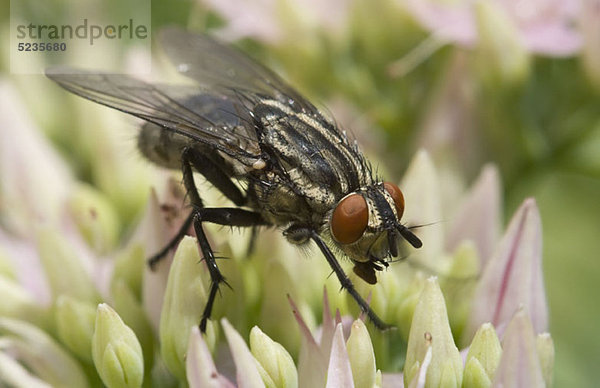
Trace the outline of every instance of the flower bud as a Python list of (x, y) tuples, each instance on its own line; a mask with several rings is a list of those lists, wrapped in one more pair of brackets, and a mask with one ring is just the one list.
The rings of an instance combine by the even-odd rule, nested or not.
[(264, 283), (260, 286), (262, 294), (262, 300), (260, 304), (260, 326), (272, 335), (282, 339), (282, 345), (291, 350), (297, 347), (299, 337), (293, 316), (286, 307), (288, 302), (285, 294), (296, 294), (297, 279), (295, 279), (290, 265), (285, 265), (282, 260), (269, 260), (265, 265), (263, 271), (264, 279), (270, 279), (266, 283), (259, 277), (255, 277), (253, 280)]
[[(372, 387), (377, 388), (382, 388), (383, 384), (383, 378), (381, 370), (378, 369), (376, 373), (376, 377), (374, 386)], [(400, 376), (400, 379), (398, 385), (399, 385), (402, 380)]]
[(477, 331), (470, 346), (466, 359), (463, 386), (486, 387), (491, 386), (491, 380), (494, 375), (502, 353), (501, 345), (493, 326), (489, 323), (485, 323)]
[(111, 282), (111, 289), (119, 282), (124, 282), (133, 294), (139, 299), (141, 299), (142, 285), (142, 280), (146, 262), (146, 254), (142, 245), (138, 243), (133, 243), (116, 257)]
[(2, 297), (2, 301), (0, 304), (0, 316), (21, 319), (44, 327), (45, 315), (44, 310), (35, 300), (31, 294), (16, 282), (1, 275), (0, 276), (0, 294)]
[(259, 372), (264, 382), (267, 387), (298, 387), (298, 374), (293, 360), (285, 348), (271, 339), (256, 326), (251, 329), (249, 341), (251, 352), (260, 365)]
[(477, 1), (473, 4), (479, 35), (479, 40), (477, 46), (477, 56), (482, 76), (486, 82), (493, 86), (512, 85), (520, 84), (527, 77), (530, 70), (530, 59), (518, 31), (517, 27), (498, 3), (491, 1)]
[(181, 379), (185, 379), (185, 357), (189, 340), (189, 334), (192, 327), (199, 324), (207, 298), (206, 292), (202, 281), (204, 264), (201, 262), (195, 238), (185, 237), (181, 242), (178, 247), (169, 273), (162, 311), (161, 312), (159, 333), (161, 344), (161, 351), (163, 359), (168, 369), (176, 376)]
[(463, 375), (463, 387), (486, 388), (491, 387), (491, 380), (478, 358), (471, 358), (466, 361), (465, 367)]
[(140, 303), (132, 291), (124, 281), (117, 281), (111, 289), (112, 295), (114, 301), (115, 309), (119, 314), (123, 320), (135, 333), (142, 347), (146, 370), (151, 370), (154, 356), (154, 335), (145, 313)]
[(48, 384), (30, 374), (30, 372), (16, 360), (3, 352), (0, 352), (0, 384), (4, 384), (1, 386), (36, 388), (49, 388)]
[(82, 236), (90, 246), (99, 254), (104, 254), (114, 247), (118, 239), (119, 225), (119, 221), (116, 213), (112, 205), (103, 194), (90, 186), (81, 184), (75, 186), (68, 203), (70, 213), (74, 220)]
[(327, 380), (326, 387), (328, 388), (343, 387), (349, 387), (353, 385), (353, 379), (351, 366), (344, 340), (342, 324), (338, 323), (335, 327), (335, 329), (331, 343), (331, 351), (329, 359), (329, 363), (327, 373)]
[(481, 263), (485, 264), (490, 258), (500, 236), (501, 224), (501, 213), (502, 209), (501, 186), (498, 168), (491, 164), (483, 167), (478, 177), (466, 194), (452, 217), (446, 240), (446, 246), (449, 252), (455, 251), (464, 240), (472, 240), (477, 250), (476, 254)]
[[(443, 219), (441, 207), (440, 190), (440, 184), (434, 164), (428, 152), (424, 150), (420, 150), (411, 161), (402, 181), (399, 187), (402, 189), (407, 206), (403, 217), (402, 222), (411, 225), (419, 225), (426, 224), (434, 220)], [(427, 242), (422, 248), (411, 252), (411, 259), (435, 270), (444, 249), (443, 245), (444, 239), (442, 227), (432, 227), (419, 229), (417, 234), (421, 240)]]
[(104, 384), (108, 387), (140, 387), (142, 383), (144, 374), (144, 364), (141, 346), (134, 332), (126, 325), (115, 311), (106, 304), (99, 304), (97, 311), (94, 333), (92, 339), (92, 352), (94, 364)]
[(0, 277), (4, 277), (4, 278), (12, 280), (16, 280), (17, 276), (13, 265), (9, 258), (5, 256), (4, 252), (0, 248)]
[(499, 364), (492, 383), (493, 386), (516, 387), (543, 387), (545, 385), (539, 358), (538, 358), (534, 331), (528, 314), (521, 308), (513, 317), (510, 321), (504, 333), (502, 344), (503, 350)]
[(67, 347), (81, 359), (92, 364), (92, 339), (96, 316), (96, 310), (93, 305), (78, 300), (70, 296), (62, 295), (57, 298), (55, 309), (55, 317), (58, 337)]
[(371, 388), (375, 385), (376, 375), (376, 367), (374, 351), (370, 336), (366, 327), (362, 320), (356, 319), (352, 325), (350, 335), (346, 344), (351, 367), (354, 384), (354, 388)]
[(460, 386), (462, 382), (463, 366), (462, 359), (453, 339), (448, 320), (444, 298), (435, 277), (431, 277), (426, 281), (424, 289), (416, 306), (409, 335), (405, 367), (405, 386), (409, 386), (417, 371), (419, 364), (423, 362), (429, 348), (431, 347), (431, 362), (427, 371), (426, 378), (427, 386)]
[[(88, 387), (87, 379), (79, 363), (50, 336), (37, 327), (26, 322), (7, 318), (0, 318), (0, 336), (3, 347), (8, 348), (34, 376), (38, 377), (50, 386), (63, 388), (72, 387)], [(2, 372), (0, 376), (4, 377)]]
[(592, 83), (600, 91), (600, 8), (597, 1), (588, 0), (580, 2), (582, 7), (580, 26), (583, 37), (582, 60), (583, 67)]
[[(140, 158), (131, 158), (130, 151), (132, 145), (122, 141), (120, 134), (115, 133), (116, 125), (113, 112), (104, 111), (102, 116), (87, 120), (93, 124), (86, 124), (85, 140), (87, 144), (81, 146), (88, 148), (94, 182), (108, 198), (122, 220), (126, 223), (139, 214), (142, 205), (146, 202), (150, 186), (150, 177), (148, 164)], [(97, 115), (96, 110), (92, 115)]]
[(491, 322), (501, 335), (502, 330), (520, 307), (524, 306), (528, 311), (536, 333), (546, 331), (548, 327), (548, 315), (542, 271), (542, 238), (541, 221), (538, 209), (534, 199), (526, 199), (512, 218), (507, 229), (491, 259), (487, 262), (486, 266), (478, 282), (472, 302), (472, 307), (467, 328), (463, 335), (470, 337), (483, 322)]
[[(71, 170), (41, 131), (32, 121), (28, 113), (30, 109), (22, 99), (23, 93), (29, 92), (28, 88), (17, 90), (12, 81), (17, 81), (17, 78), (0, 82), (0, 114), (3, 124), (0, 128), (0, 174), (2, 182), (0, 186), (0, 197), (2, 205), (2, 225), (16, 235), (29, 235), (39, 224), (40, 219), (51, 225), (58, 225), (64, 216), (62, 211), (65, 200), (72, 186)], [(46, 88), (37, 88), (33, 91), (38, 99)], [(49, 104), (35, 104), (37, 108)]]
[(48, 228), (44, 228), (39, 231), (37, 244), (42, 264), (44, 268), (53, 296), (56, 297), (60, 295), (70, 295), (82, 301), (95, 304), (100, 301), (99, 295), (87, 271), (84, 269), (83, 264), (76, 254), (71, 245), (60, 235), (58, 231)]
[(537, 335), (536, 339), (536, 343), (537, 351), (539, 357), (541, 368), (545, 383), (548, 387), (552, 386), (553, 376), (553, 372), (555, 353), (554, 344), (552, 338), (549, 333), (542, 333)]

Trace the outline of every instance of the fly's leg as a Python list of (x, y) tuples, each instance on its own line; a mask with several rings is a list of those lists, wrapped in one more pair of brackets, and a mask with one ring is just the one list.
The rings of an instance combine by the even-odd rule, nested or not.
[(209, 271), (211, 281), (208, 299), (199, 325), (201, 332), (205, 332), (207, 321), (210, 317), (216, 296), (219, 290), (219, 285), (223, 283), (227, 284), (217, 265), (215, 257), (202, 227), (202, 222), (209, 222), (221, 225), (244, 227), (250, 227), (268, 224), (259, 213), (237, 208), (202, 208), (194, 210), (195, 213), (193, 222), (198, 241), (199, 246)]
[(158, 263), (167, 255), (169, 251), (176, 247), (180, 241), (186, 234), (190, 227), (194, 218), (195, 213), (192, 210), (178, 231), (172, 239), (158, 252), (146, 260), (151, 270), (155, 270)]
[[(184, 165), (192, 166), (198, 172), (202, 175), (217, 189), (237, 206), (242, 206), (246, 204), (247, 198), (234, 183), (231, 179), (233, 172), (226, 168), (226, 164), (224, 160), (218, 156), (213, 156), (216, 160), (206, 157), (201, 150), (189, 147), (182, 152), (182, 160)], [(197, 193), (193, 177), (192, 169), (188, 168), (184, 173), (184, 183), (189, 193), (193, 192)], [(192, 205), (198, 206), (194, 202), (200, 199), (196, 194), (196, 198), (191, 197)]]
[[(203, 203), (197, 191), (194, 180), (193, 173), (193, 168), (202, 175), (215, 187), (237, 206), (243, 206), (246, 202), (246, 198), (235, 184), (231, 180), (227, 171), (223, 169), (224, 163), (219, 164), (205, 156), (195, 148), (188, 147), (183, 150), (181, 158), (182, 162), (183, 181), (193, 207), (199, 209), (204, 207)], [(173, 238), (158, 252), (152, 256), (147, 260), (148, 264), (153, 271), (156, 266), (167, 254), (172, 249), (176, 247), (179, 242), (187, 233), (191, 225), (195, 215), (193, 210), (189, 215)]]
[(381, 330), (389, 329), (393, 326), (386, 323), (373, 311), (369, 305), (356, 290), (353, 284), (342, 268), (334, 255), (316, 231), (308, 228), (304, 229), (296, 230), (295, 233), (301, 232), (305, 234), (306, 238), (310, 238), (316, 243), (339, 280), (343, 289), (347, 291), (357, 303), (362, 311), (366, 314), (376, 327)]
[(246, 250), (246, 257), (250, 257), (254, 252), (255, 248), (257, 235), (258, 229), (257, 227), (252, 227), (251, 232), (250, 238)]

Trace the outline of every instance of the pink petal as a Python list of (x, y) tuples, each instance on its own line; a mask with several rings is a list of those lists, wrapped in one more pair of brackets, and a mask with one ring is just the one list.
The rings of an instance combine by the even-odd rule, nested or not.
[[(164, 247), (178, 231), (188, 213), (183, 206), (183, 195), (179, 185), (172, 179), (168, 179), (164, 201), (159, 201), (157, 194), (152, 190), (142, 219), (128, 244), (141, 244), (145, 249), (145, 255), (150, 256)], [(143, 295), (144, 307), (154, 329), (157, 333), (160, 320), (160, 316), (170, 265), (174, 253), (174, 249), (157, 265), (154, 271), (147, 268), (143, 280)]]
[(221, 322), (236, 367), (236, 379), (239, 388), (248, 388), (265, 387), (258, 370), (258, 363), (253, 356), (247, 346), (244, 340), (241, 336), (226, 319), (222, 319)]
[(333, 336), (335, 329), (335, 323), (331, 316), (330, 304), (329, 301), (326, 286), (323, 289), (323, 307), (322, 320), (320, 341), (321, 349), (329, 349)]
[(409, 386), (409, 388), (423, 388), (425, 387), (427, 372), (432, 359), (432, 348), (430, 345), (427, 350), (423, 360), (417, 374), (417, 377), (413, 380)]
[(236, 386), (218, 372), (215, 365), (208, 347), (197, 326), (193, 326), (190, 337), (186, 361), (186, 370), (187, 380), (190, 388), (232, 388)]
[(37, 301), (43, 305), (47, 305), (51, 302), (49, 285), (47, 279), (40, 261), (39, 255), (33, 242), (17, 238), (7, 233), (0, 227), (0, 245), (4, 254), (12, 261), (18, 281), (26, 290), (30, 291)]
[(83, 238), (70, 214), (65, 214), (60, 225), (61, 232), (66, 238), (87, 271), (92, 274), (91, 279), (102, 296), (106, 298), (109, 294), (110, 282), (112, 275), (114, 264), (113, 260), (101, 260), (88, 244), (88, 242)]
[(455, 4), (444, 4), (441, 2), (437, 2), (425, 0), (408, 0), (402, 3), (406, 8), (421, 25), (439, 37), (450, 42), (455, 42), (461, 45), (471, 46), (477, 41), (477, 32), (470, 5), (466, 2)]
[[(173, 258), (173, 253), (169, 253), (167, 257), (163, 259), (163, 263), (159, 264), (154, 271), (147, 269), (144, 275), (142, 288), (144, 309), (147, 313), (150, 322), (155, 332), (158, 333), (160, 318), (170, 265)], [(159, 250), (159, 246), (163, 246), (167, 243), (165, 230), (166, 230), (165, 221), (160, 215), (158, 199), (154, 190), (152, 190), (144, 215), (132, 240), (145, 246), (145, 251), (147, 256)]]
[[(582, 48), (582, 38), (580, 33), (574, 26), (574, 18), (578, 12), (580, 1), (574, 0), (565, 2), (561, 0), (544, 0), (536, 2), (520, 2), (507, 0), (495, 2), (507, 11), (508, 16), (519, 32), (520, 36), (529, 52), (552, 56), (570, 56), (575, 54)], [(429, 0), (406, 0), (404, 4), (408, 12), (425, 28), (440, 38), (461, 46), (470, 47), (474, 46), (478, 40), (478, 33), (472, 9), (473, 1), (464, 1), (453, 4), (446, 4)]]
[(534, 53), (545, 54), (555, 57), (563, 57), (572, 56), (576, 54), (581, 50), (583, 42), (581, 34), (576, 30), (565, 25), (557, 24), (546, 24), (530, 26), (523, 29), (523, 40), (527, 48)]
[(277, 5), (275, 1), (271, 0), (256, 0), (247, 2), (236, 0), (206, 0), (206, 5), (215, 11), (226, 20), (226, 26), (222, 28), (218, 31), (218, 35), (224, 39), (229, 40), (235, 40), (247, 37), (252, 37), (267, 42), (275, 42), (281, 39), (282, 32), (280, 23), (277, 17), (276, 9)]
[(342, 325), (337, 324), (333, 338), (327, 374), (327, 382), (326, 387), (331, 388), (344, 387), (353, 388), (354, 386), (350, 362), (347, 351), (344, 339)]
[(331, 0), (324, 2), (317, 0), (305, 0), (289, 2), (282, 8), (280, 2), (273, 0), (254, 0), (250, 1), (230, 0), (206, 0), (207, 5), (225, 19), (227, 25), (218, 31), (218, 35), (227, 40), (234, 40), (246, 37), (251, 37), (265, 42), (276, 43), (282, 40), (290, 30), (289, 21), (294, 23), (292, 30), (308, 31), (310, 29), (323, 29), (335, 33), (347, 26), (349, 6), (349, 0)]
[(534, 53), (559, 57), (575, 55), (582, 48), (582, 37), (577, 24), (577, 19), (581, 12), (581, 0), (530, 0), (526, 2), (510, 0), (505, 0), (500, 2), (512, 17), (519, 29), (524, 43), (528, 50)]
[(43, 222), (50, 225), (57, 225), (63, 215), (63, 206), (72, 188), (73, 182), (69, 168), (31, 120), (17, 90), (7, 81), (1, 81), (0, 86), (0, 115), (2, 122), (0, 129), (0, 173), (2, 180), (0, 187), (0, 199), (2, 203), (3, 223), (12, 233), (30, 237), (32, 228)]
[(151, 255), (163, 248), (177, 232), (182, 224), (189, 214), (189, 209), (187, 209), (184, 199), (185, 194), (181, 185), (172, 178), (168, 178), (165, 184), (165, 188), (159, 192), (160, 196), (155, 190), (152, 190), (143, 216), (137, 227), (130, 242), (136, 242), (144, 244), (147, 254)]
[(544, 387), (545, 385), (539, 360), (537, 353), (535, 336), (531, 323), (527, 314), (524, 310), (520, 310), (515, 315), (506, 329), (502, 343), (503, 350), (499, 365), (496, 371), (492, 385), (494, 387)]
[(452, 219), (446, 242), (447, 252), (453, 252), (463, 240), (468, 239), (473, 241), (478, 249), (479, 256), (483, 264), (488, 261), (499, 238), (501, 201), (500, 182), (497, 168), (492, 165), (486, 165), (469, 191)]
[(383, 373), (382, 376), (382, 388), (404, 388), (404, 383), (403, 374), (401, 373)]
[(37, 253), (31, 243), (37, 229), (42, 225), (58, 229), (70, 244), (86, 270), (97, 275), (92, 278), (100, 290), (106, 293), (111, 267), (110, 261), (99, 261), (80, 234), (66, 207), (67, 202), (74, 184), (69, 168), (31, 120), (25, 108), (20, 102), (20, 96), (9, 83), (0, 82), (0, 115), (3, 119), (3, 124), (0, 128), (0, 174), (3, 180), (0, 186), (0, 201), (3, 207), (3, 226), (10, 230), (11, 236), (0, 236), (0, 240), (4, 240), (9, 258), (14, 260), (14, 265), (20, 282), (44, 303), (49, 301), (49, 294)]
[(288, 294), (288, 300), (292, 308), (292, 312), (294, 316), (300, 327), (300, 330), (303, 338), (307, 340), (310, 343), (314, 344), (314, 346), (318, 347), (317, 343), (312, 334), (308, 326), (300, 314), (297, 306), (291, 297)]
[(325, 384), (327, 371), (326, 368), (328, 362), (325, 355), (317, 343), (304, 320), (299, 313), (297, 307), (291, 298), (288, 296), (289, 301), (292, 306), (294, 316), (300, 327), (302, 341), (298, 361), (298, 382), (300, 387), (320, 387)]
[(500, 333), (516, 311), (523, 305), (529, 313), (536, 333), (547, 331), (548, 325), (548, 313), (543, 282), (542, 265), (542, 236), (540, 216), (535, 200), (530, 198), (525, 200), (512, 219), (494, 255), (487, 265), (478, 284), (473, 302), (473, 306), (466, 333), (469, 340), (478, 327), (485, 322), (491, 322)]

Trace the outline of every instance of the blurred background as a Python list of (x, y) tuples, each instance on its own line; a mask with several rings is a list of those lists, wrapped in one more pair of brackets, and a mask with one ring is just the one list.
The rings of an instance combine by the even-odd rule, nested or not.
[[(550, 330), (556, 346), (555, 386), (593, 386), (600, 376), (597, 365), (600, 360), (599, 308), (600, 240), (600, 0), (478, 0), (434, 1), (404, 0), (201, 0), (153, 1), (144, 3), (151, 10), (151, 37), (165, 25), (174, 24), (201, 31), (209, 30), (224, 40), (231, 41), (278, 72), (311, 99), (331, 111), (338, 122), (356, 136), (368, 156), (387, 179), (398, 182), (414, 153), (421, 148), (429, 150), (448, 185), (446, 189), (451, 197), (454, 185), (469, 185), (486, 162), (498, 165), (502, 176), (505, 221), (526, 197), (536, 197), (543, 221), (545, 281), (550, 311)], [(65, 94), (41, 74), (17, 75), (10, 68), (10, 11), (24, 19), (50, 13), (55, 20), (77, 23), (69, 18), (92, 10), (99, 19), (114, 20), (130, 10), (121, 1), (79, 2), (79, 10), (67, 9), (63, 1), (49, 0), (44, 2), (2, 1), (0, 85), (7, 91), (1, 98), (19, 99), (30, 124), (41, 130), (68, 163), (68, 169), (78, 179), (101, 189), (118, 207), (117, 230), (126, 231), (142, 210), (152, 180), (139, 172), (148, 168), (134, 152), (135, 120), (85, 103)], [(149, 56), (161, 57), (154, 44), (151, 53), (123, 39), (124, 50), (104, 53), (106, 64), (119, 64), (131, 72)], [(127, 171), (118, 171), (124, 160), (133, 161)], [(18, 125), (0, 116), (0, 126)], [(41, 55), (36, 60), (51, 64), (52, 57)], [(115, 233), (113, 244), (118, 244), (119, 233)], [(96, 68), (107, 69), (102, 61)]]

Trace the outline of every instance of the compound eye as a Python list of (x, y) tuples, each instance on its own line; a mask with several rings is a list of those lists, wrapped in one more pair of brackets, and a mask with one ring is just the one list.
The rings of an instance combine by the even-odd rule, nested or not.
[(331, 225), (331, 233), (335, 241), (342, 244), (351, 244), (358, 240), (362, 235), (368, 223), (368, 210), (367, 203), (361, 194), (351, 194), (342, 200), (337, 206), (332, 214)]
[(396, 208), (398, 219), (401, 219), (404, 211), (405, 206), (404, 197), (402, 191), (394, 184), (390, 182), (384, 182), (384, 187), (386, 191), (390, 194), (393, 199)]

